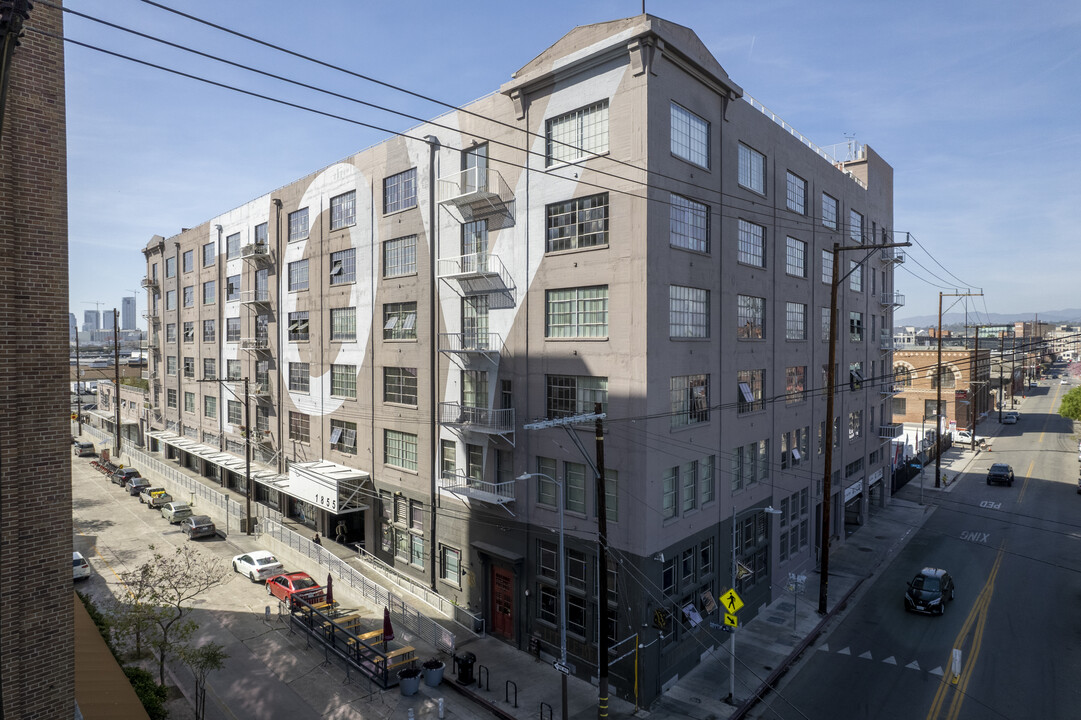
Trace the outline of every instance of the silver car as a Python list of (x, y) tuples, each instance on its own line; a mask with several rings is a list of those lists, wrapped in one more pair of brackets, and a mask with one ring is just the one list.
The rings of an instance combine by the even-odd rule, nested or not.
[(193, 515), (193, 510), (188, 504), (179, 502), (171, 502), (163, 506), (161, 510), (162, 516), (172, 524), (176, 524)]

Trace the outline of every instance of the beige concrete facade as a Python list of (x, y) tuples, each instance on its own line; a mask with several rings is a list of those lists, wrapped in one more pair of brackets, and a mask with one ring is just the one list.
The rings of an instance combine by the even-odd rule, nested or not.
[[(568, 649), (580, 676), (596, 674), (597, 591), (593, 425), (525, 429), (526, 424), (604, 409), (609, 544), (611, 635), (619, 642), (640, 634), (645, 703), (723, 638), (709, 627), (720, 620), (713, 600), (730, 587), (732, 537), (737, 538), (741, 594), (754, 614), (790, 574), (814, 568), (824, 458), (826, 335), (830, 290), (827, 256), (834, 243), (863, 246), (844, 254), (839, 309), (837, 429), (831, 536), (843, 543), (845, 518), (856, 521), (884, 496), (889, 468), (891, 348), (894, 252), (873, 246), (893, 240), (892, 167), (865, 146), (835, 161), (750, 102), (690, 29), (645, 15), (576, 28), (518, 72), (498, 92), (357, 154), (145, 249), (151, 325), (159, 350), (150, 359), (153, 447), (188, 464), (190, 443), (242, 455), (250, 426), (261, 478), (255, 497), (333, 539), (343, 523), (345, 538), (470, 609), (495, 634), (524, 649), (537, 637), (543, 653), (558, 655), (559, 608), (555, 605), (557, 498), (563, 488), (568, 552)], [(313, 504), (296, 469), (320, 460), (359, 470), (371, 478)], [(241, 383), (201, 382), (211, 366), (217, 377), (249, 377), (251, 424), (237, 414)], [(634, 668), (626, 661), (612, 668), (613, 691), (628, 697)], [(705, 621), (692, 627), (691, 604)]]

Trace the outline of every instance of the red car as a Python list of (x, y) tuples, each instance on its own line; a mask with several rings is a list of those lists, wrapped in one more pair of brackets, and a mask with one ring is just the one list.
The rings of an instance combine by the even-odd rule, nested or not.
[(273, 596), (284, 602), (288, 602), (292, 608), (292, 598), (299, 596), (309, 603), (316, 603), (323, 602), (325, 598), (325, 590), (311, 576), (303, 572), (295, 572), (276, 575), (267, 579), (266, 586), (268, 594)]

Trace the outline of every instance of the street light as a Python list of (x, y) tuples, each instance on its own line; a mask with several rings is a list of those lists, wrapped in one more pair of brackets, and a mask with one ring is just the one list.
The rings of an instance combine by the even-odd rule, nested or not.
[(569, 668), (567, 664), (565, 576), (564, 523), (564, 511), (563, 486), (562, 482), (544, 473), (524, 473), (516, 478), (521, 481), (527, 481), (532, 477), (543, 477), (556, 485), (558, 491), (557, 496), (559, 515), (559, 591), (560, 661), (554, 666), (561, 672), (561, 720), (568, 720), (568, 680)]
[[(755, 507), (747, 508), (737, 513), (733, 504), (732, 525), (731, 558), (731, 590), (735, 590), (737, 579), (737, 555), (736, 551), (737, 539), (737, 518), (745, 514), (762, 512), (772, 515), (780, 515), (781, 511), (769, 506), (762, 508)], [(734, 626), (731, 630), (731, 651), (730, 670), (730, 692), (726, 702), (735, 705), (735, 694), (736, 629)]]

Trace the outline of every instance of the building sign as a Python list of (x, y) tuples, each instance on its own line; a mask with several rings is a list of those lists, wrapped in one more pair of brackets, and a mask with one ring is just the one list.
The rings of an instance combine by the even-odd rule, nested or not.
[(847, 503), (862, 493), (863, 479), (862, 478), (844, 490), (844, 502)]
[(881, 468), (873, 473), (868, 479), (868, 484), (872, 485), (882, 480), (884, 476), (884, 472)]

